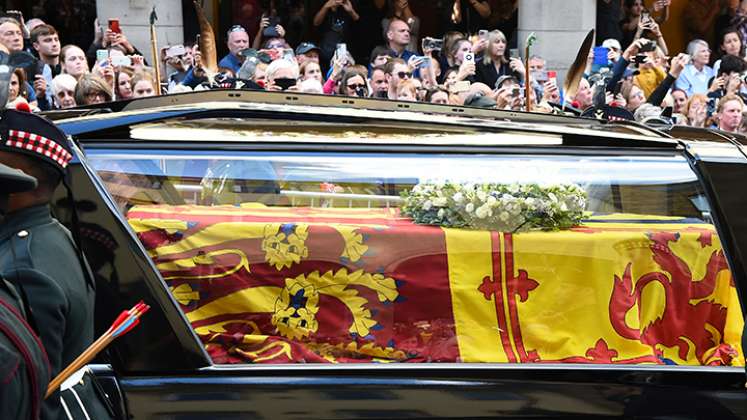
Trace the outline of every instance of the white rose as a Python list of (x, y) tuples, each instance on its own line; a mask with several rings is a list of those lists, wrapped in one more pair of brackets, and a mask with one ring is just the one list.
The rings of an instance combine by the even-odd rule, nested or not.
[(558, 201), (558, 200), (555, 194), (551, 192), (549, 194), (548, 192), (548, 197), (553, 203), (557, 203)]
[(480, 190), (477, 190), (476, 192), (477, 198), (481, 201), (485, 201), (487, 197), (487, 195), (484, 191)]
[(563, 203), (561, 203), (560, 207), (560, 211), (566, 212), (567, 210), (568, 212), (568, 207), (564, 201)]
[(473, 212), (475, 208), (473, 203), (468, 203), (465, 207), (465, 209), (467, 213), (471, 213)]
[(464, 197), (464, 195), (460, 192), (456, 192), (452, 197), (455, 203), (460, 203), (463, 201)]
[(499, 218), (501, 221), (506, 222), (510, 217), (509, 213), (504, 211), (500, 213)]
[(482, 205), (475, 210), (475, 213), (477, 217), (482, 219), (488, 217), (492, 213), (488, 206), (484, 205)]
[(487, 203), (492, 206), (493, 205), (495, 204), (497, 200), (496, 199), (494, 196), (491, 195), (487, 197)]
[(442, 219), (443, 219), (445, 212), (446, 211), (442, 208), (438, 210), (437, 216)]
[(432, 200), (432, 205), (436, 207), (445, 207), (447, 204), (447, 198), (445, 197), (437, 197)]
[(433, 203), (429, 200), (428, 200), (423, 203), (423, 210), (427, 211), (431, 209), (433, 205)]

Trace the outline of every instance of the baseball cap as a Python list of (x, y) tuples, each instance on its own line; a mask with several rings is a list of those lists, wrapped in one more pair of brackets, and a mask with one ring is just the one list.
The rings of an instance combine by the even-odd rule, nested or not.
[(621, 50), (621, 45), (620, 43), (617, 39), (611, 38), (603, 41), (602, 46), (603, 47), (612, 49)]
[(314, 43), (308, 42), (302, 42), (296, 47), (295, 52), (296, 55), (300, 55), (305, 54), (310, 51), (316, 50), (319, 54), (320, 50)]
[(482, 92), (477, 92), (470, 95), (465, 99), (464, 105), (467, 106), (477, 107), (484, 108), (494, 108), (496, 105), (496, 101), (493, 99), (484, 95)]
[(500, 89), (505, 82), (511, 80), (518, 85), (519, 81), (515, 76), (511, 75), (503, 75), (498, 78), (495, 83), (495, 89)]

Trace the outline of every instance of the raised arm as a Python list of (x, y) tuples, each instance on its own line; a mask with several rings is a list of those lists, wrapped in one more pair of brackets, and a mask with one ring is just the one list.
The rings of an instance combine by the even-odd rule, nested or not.
[(327, 0), (324, 4), (315, 15), (313, 21), (313, 26), (320, 26), (323, 22), (326, 16), (326, 15), (333, 5), (337, 3), (337, 0)]
[(660, 106), (666, 96), (667, 93), (673, 85), (683, 70), (689, 59), (689, 57), (685, 54), (679, 54), (672, 58), (669, 72), (665, 78), (649, 96), (647, 102), (656, 106)]
[(491, 13), (491, 9), (490, 5), (487, 1), (473, 0), (468, 0), (472, 6), (478, 13), (483, 19), (487, 19)]

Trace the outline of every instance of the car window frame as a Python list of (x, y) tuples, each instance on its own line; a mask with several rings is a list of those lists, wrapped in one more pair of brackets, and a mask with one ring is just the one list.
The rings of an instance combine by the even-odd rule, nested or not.
[[(469, 146), (420, 146), (416, 147), (383, 145), (340, 145), (334, 150), (355, 152), (376, 151), (409, 153), (414, 151), (424, 153), (475, 153), (498, 154), (531, 154), (542, 153), (575, 156), (593, 155), (624, 156), (680, 156), (692, 163), (693, 157), (684, 148), (659, 150), (655, 149), (621, 148), (556, 147), (548, 148), (539, 147)], [(150, 150), (164, 148), (178, 150), (185, 148), (194, 151), (226, 150), (230, 151), (243, 150), (251, 152), (258, 151), (296, 151), (300, 152), (319, 151), (329, 151), (329, 147), (325, 145), (295, 144), (294, 145), (217, 143), (191, 143), (180, 145), (169, 142), (140, 142), (136, 144), (120, 142), (109, 140), (98, 142), (93, 138), (82, 144), (85, 149), (105, 148), (138, 149)], [(208, 366), (192, 366), (198, 370), (206, 372), (225, 372), (240, 369), (299, 369), (309, 365), (254, 365), (250, 364), (224, 365), (214, 364), (208, 356)], [(191, 331), (191, 327), (168, 290), (160, 272), (151, 264), (153, 270), (160, 280), (158, 289), (159, 299), (168, 299), (179, 314), (182, 321)], [(108, 204), (116, 208), (112, 198), (106, 190), (102, 182), (91, 168), (84, 164), (97, 180), (97, 188), (106, 195)], [(617, 365), (594, 365), (572, 364), (573, 365), (558, 365), (564, 369), (590, 369), (602, 367), (621, 367)], [(116, 214), (129, 230), (132, 237), (138, 245), (138, 251), (147, 257), (147, 253), (136, 237), (120, 212), (116, 210)], [(380, 365), (372, 366), (368, 364), (346, 364), (344, 369), (382, 369)], [(526, 367), (532, 365), (492, 364), (474, 364), (478, 366), (491, 367), (491, 369), (522, 366)], [(695, 369), (701, 372), (707, 366), (668, 366), (678, 371)], [(715, 371), (724, 372), (743, 371), (739, 367), (718, 367)], [(690, 165), (695, 175), (703, 184), (702, 175), (696, 166)], [(728, 258), (731, 252), (724, 243), (724, 251)], [(717, 230), (721, 236), (722, 224), (716, 224)], [(193, 339), (201, 345), (198, 337), (193, 333)], [(457, 367), (470, 364), (452, 363)], [(738, 290), (742, 292), (740, 286), (745, 283), (737, 283)], [(534, 369), (553, 365), (538, 365)], [(714, 205), (709, 195), (709, 204)], [(431, 364), (416, 364), (418, 366)]]

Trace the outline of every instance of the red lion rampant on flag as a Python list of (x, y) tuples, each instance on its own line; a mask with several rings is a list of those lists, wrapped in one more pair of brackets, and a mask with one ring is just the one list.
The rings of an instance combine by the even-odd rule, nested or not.
[[(651, 347), (662, 363), (667, 363), (662, 354), (662, 349), (656, 346), (677, 347), (679, 358), (686, 361), (693, 350), (700, 364), (728, 364), (736, 354), (736, 349), (722, 342), (728, 309), (720, 304), (706, 299), (714, 293), (718, 274), (723, 270), (729, 270), (723, 251), (719, 249), (712, 252), (706, 265), (706, 270), (702, 279), (695, 280), (688, 264), (671, 250), (669, 242), (678, 242), (681, 234), (669, 232), (648, 233), (654, 261), (665, 271), (645, 273), (633, 283), (631, 271), (632, 263), (628, 263), (621, 278), (615, 275), (609, 310), (610, 320), (615, 331), (623, 337), (641, 342)], [(653, 304), (642, 300), (643, 289), (651, 283), (659, 283), (663, 288), (665, 297), (664, 308), (657, 308), (659, 316), (647, 325), (641, 325), (639, 329), (631, 327), (626, 321), (626, 315), (637, 303), (639, 318), (645, 306)], [(702, 232), (698, 240), (703, 248), (711, 244), (711, 232)]]

